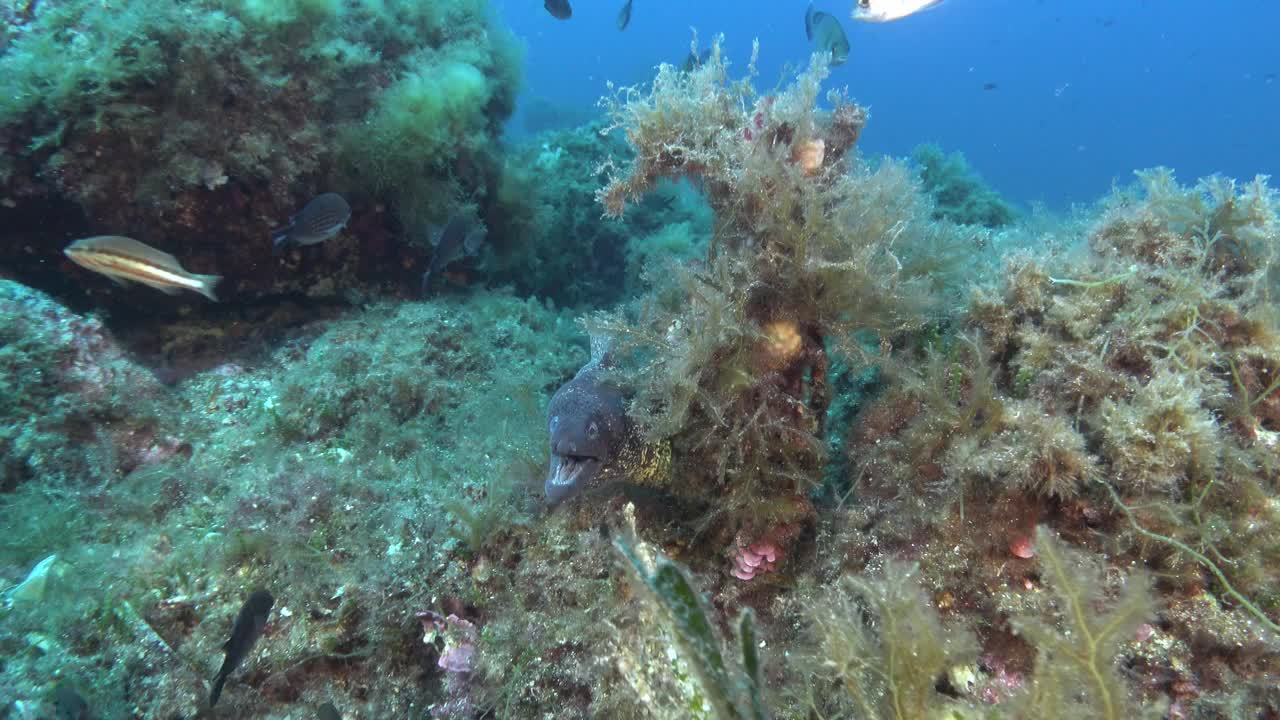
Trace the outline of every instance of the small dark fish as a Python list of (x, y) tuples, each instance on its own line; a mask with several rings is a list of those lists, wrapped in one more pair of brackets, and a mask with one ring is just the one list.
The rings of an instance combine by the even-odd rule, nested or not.
[(223, 646), (225, 657), (222, 666), (214, 680), (210, 696), (210, 708), (216, 704), (228, 677), (245, 658), (261, 635), (274, 602), (273, 596), (267, 590), (256, 590), (249, 596), (236, 617), (230, 637)]
[(547, 413), (550, 451), (550, 466), (544, 489), (547, 505), (555, 506), (598, 481), (623, 451), (629, 432), (622, 390), (606, 378), (606, 365), (609, 353), (605, 343), (593, 338), (592, 359), (578, 371), (574, 378), (558, 389), (549, 404)]
[(483, 225), (471, 226), (470, 221), (463, 215), (454, 215), (443, 229), (436, 232), (433, 240), (434, 250), (430, 264), (423, 276), (421, 290), (423, 294), (429, 293), (435, 277), (451, 264), (462, 257), (476, 255), (488, 234)]
[(54, 720), (90, 720), (94, 717), (90, 711), (89, 705), (80, 694), (70, 687), (65, 685), (58, 685), (53, 694)]
[(572, 9), (568, 0), (544, 0), (544, 7), (551, 15), (557, 19), (564, 20), (570, 19), (572, 15)]
[(838, 19), (828, 13), (815, 11), (811, 3), (807, 9), (805, 16), (805, 25), (806, 37), (815, 44), (816, 49), (823, 52), (829, 53), (832, 65), (837, 66), (842, 64), (847, 60), (850, 49), (850, 43)]
[(624, 31), (627, 27), (630, 21), (632, 12), (632, 4), (633, 0), (626, 0), (619, 13), (617, 19), (617, 26), (619, 31)]
[(316, 714), (317, 720), (342, 720), (341, 714), (331, 702), (326, 702), (318, 707)]
[(351, 216), (351, 208), (342, 196), (336, 193), (324, 193), (314, 198), (299, 212), (290, 218), (289, 223), (283, 227), (272, 231), (273, 254), (279, 255), (287, 246), (294, 245), (302, 246), (320, 243), (334, 236), (344, 228)]
[(708, 62), (712, 52), (711, 48), (706, 48), (696, 54), (691, 48), (681, 68), (684, 73), (689, 73)]
[(990, 91), (997, 90), (999, 86), (994, 82), (987, 82), (983, 84), (982, 89), (985, 91)]

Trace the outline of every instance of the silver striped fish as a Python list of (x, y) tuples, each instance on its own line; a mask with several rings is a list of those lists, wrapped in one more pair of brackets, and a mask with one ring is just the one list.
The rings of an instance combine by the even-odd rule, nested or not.
[(163, 252), (131, 238), (120, 236), (96, 236), (75, 241), (64, 250), (64, 254), (78, 265), (104, 275), (123, 286), (128, 281), (146, 285), (170, 294), (185, 290), (197, 292), (212, 300), (217, 301), (214, 289), (222, 277), (215, 275), (204, 275), (187, 272), (173, 255)]

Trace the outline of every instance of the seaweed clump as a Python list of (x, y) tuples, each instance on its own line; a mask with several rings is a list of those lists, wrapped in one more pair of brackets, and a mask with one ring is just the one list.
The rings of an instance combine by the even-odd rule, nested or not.
[(1137, 711), (1135, 695), (1122, 679), (1118, 665), (1127, 654), (1135, 631), (1155, 615), (1149, 581), (1139, 573), (1107, 583), (1101, 572), (1042, 525), (1036, 532), (1042, 582), (1032, 590), (1029, 601), (1008, 621), (1036, 647), (1034, 670), (1028, 678), (979, 672), (982, 664), (995, 665), (990, 656), (981, 656), (978, 639), (959, 614), (945, 620), (918, 565), (888, 559), (875, 577), (844, 575), (839, 583), (803, 601), (813, 621), (809, 631), (819, 643), (809, 661), (816, 665), (809, 682), (809, 702), (825, 716), (894, 719), (933, 717), (1085, 717), (1118, 720)]
[[(1019, 252), (1007, 258), (1004, 286), (975, 288), (968, 309), (947, 332), (918, 336), (903, 347), (881, 396), (862, 410), (848, 440), (850, 502), (835, 522), (876, 529), (873, 538), (851, 529), (833, 530), (833, 556), (858, 565), (905, 552), (916, 559), (940, 603), (988, 618), (1016, 617), (1027, 609), (1028, 564), (1057, 550), (1032, 530), (1044, 523), (1073, 543), (1107, 555), (1109, 565), (1138, 564), (1150, 568), (1168, 635), (1154, 640), (1174, 649), (1161, 658), (1147, 658), (1147, 679), (1136, 688), (1145, 700), (1164, 695), (1183, 709), (1236, 701), (1265, 708), (1259, 689), (1278, 667), (1273, 641), (1280, 626), (1277, 490), (1280, 486), (1275, 399), (1280, 360), (1276, 306), (1277, 199), (1261, 178), (1245, 184), (1211, 177), (1188, 189), (1162, 169), (1139, 173), (1139, 187), (1118, 191), (1103, 204), (1082, 245), (1046, 258)], [(992, 631), (981, 638), (991, 665), (1031, 673), (1029, 651), (1045, 652), (1043, 638)], [(1099, 714), (1115, 717), (1117, 691), (1099, 688)]]
[(797, 667), (775, 672), (791, 681), (772, 692), (763, 684), (764, 667), (753, 611), (745, 608), (738, 618), (736, 643), (725, 643), (690, 573), (632, 535), (615, 541), (626, 568), (656, 613), (639, 610), (645, 631), (616, 643), (617, 666), (653, 717), (694, 717), (721, 720), (756, 720), (769, 717), (849, 717), (892, 720), (938, 717), (966, 718), (1085, 717), (1119, 720), (1138, 711), (1137, 696), (1122, 679), (1120, 664), (1132, 651), (1134, 634), (1155, 616), (1150, 584), (1143, 573), (1105, 574), (1041, 525), (1036, 534), (1042, 583), (1030, 591), (1028, 600), (1008, 621), (1036, 646), (1035, 670), (1027, 676), (984, 677), (979, 667), (990, 660), (980, 654), (978, 636), (962, 614), (941, 612), (918, 565), (888, 558), (875, 573), (847, 574), (823, 589), (807, 587), (785, 603), (800, 610), (806, 643), (791, 645), (788, 660)]
[(944, 625), (921, 587), (918, 567), (889, 560), (877, 579), (848, 575), (811, 602), (812, 632), (820, 642), (818, 675), (838, 688), (837, 693), (814, 688), (814, 695), (821, 697), (824, 712), (854, 713), (856, 717), (905, 719), (927, 717), (951, 704), (964, 707), (934, 690), (950, 668), (970, 662), (976, 653), (976, 640), (964, 629)]
[(904, 165), (886, 161), (874, 169), (856, 159), (853, 149), (865, 123), (866, 113), (838, 91), (827, 93), (830, 111), (819, 110), (820, 86), (829, 69), (820, 57), (784, 91), (759, 97), (746, 79), (730, 80), (718, 41), (704, 64), (689, 72), (662, 65), (650, 89), (625, 88), (603, 101), (614, 128), (621, 128), (636, 156), (624, 170), (615, 169), (598, 197), (607, 214), (616, 218), (664, 179), (688, 179), (701, 189), (715, 215), (715, 230), (702, 262), (656, 268), (664, 276), (636, 314), (597, 316), (588, 322), (589, 329), (613, 337), (617, 353), (630, 359), (627, 380), (636, 390), (629, 414), (651, 442), (671, 442), (680, 483), (667, 489), (685, 497), (715, 498), (710, 518), (727, 546), (731, 536), (739, 547), (763, 536), (786, 547), (813, 517), (806, 493), (820, 475), (824, 458), (823, 427), (829, 403), (829, 349), (860, 359), (867, 356), (854, 334), (865, 331), (883, 339), (921, 323), (930, 291), (910, 257), (947, 235), (929, 223), (930, 206)]
[(1152, 618), (1154, 611), (1147, 579), (1141, 576), (1129, 576), (1106, 612), (1098, 612), (1106, 596), (1102, 574), (1068, 549), (1042, 525), (1036, 535), (1045, 582), (1053, 592), (1065, 631), (1034, 618), (1014, 618), (1013, 625), (1037, 647), (1033, 685), (1023, 707), (1029, 716), (1044, 717), (1060, 716), (1070, 708), (1072, 712), (1108, 720), (1132, 717), (1136, 709), (1129, 689), (1119, 677), (1115, 665), (1124, 645), (1131, 641), (1139, 627)]
[(946, 154), (937, 144), (928, 143), (917, 146), (912, 152), (911, 157), (918, 167), (923, 187), (935, 200), (934, 218), (966, 225), (978, 225), (993, 229), (1010, 225), (1018, 219), (1017, 211), (980, 178), (961, 153)]
[(653, 256), (699, 255), (711, 231), (711, 217), (705, 202), (685, 185), (664, 182), (623, 218), (602, 217), (594, 203), (594, 195), (606, 177), (602, 168), (629, 158), (631, 150), (615, 135), (601, 133), (601, 123), (592, 122), (573, 129), (543, 133), (521, 146), (508, 148), (496, 193), (496, 201), (484, 218), (490, 229), (491, 250), (485, 262), (486, 277), (495, 284), (510, 284), (520, 294), (547, 298), (564, 307), (609, 307), (643, 290), (641, 270)]

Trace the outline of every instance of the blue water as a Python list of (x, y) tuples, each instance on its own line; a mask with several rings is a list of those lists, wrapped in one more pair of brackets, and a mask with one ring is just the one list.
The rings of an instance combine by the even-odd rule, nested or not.
[[(948, 0), (939, 7), (888, 25), (860, 24), (847, 19), (852, 1), (819, 0), (815, 6), (840, 18), (853, 45), (848, 63), (834, 70), (830, 86), (847, 86), (853, 98), (871, 109), (872, 119), (861, 144), (863, 153), (905, 155), (919, 142), (934, 141), (949, 151), (959, 149), (995, 188), (1017, 203), (1043, 202), (1056, 209), (1095, 199), (1117, 182), (1129, 183), (1134, 169), (1163, 165), (1174, 168), (1183, 182), (1216, 172), (1239, 178), (1280, 173), (1280, 146), (1274, 126), (1280, 114), (1280, 52), (1274, 42), (1280, 27), (1280, 3), (1273, 0)], [(559, 22), (544, 11), (541, 0), (502, 0), (498, 11), (527, 45), (525, 99), (540, 97), (586, 110), (604, 93), (606, 80), (628, 85), (648, 80), (658, 62), (682, 62), (695, 26), (706, 43), (714, 33), (725, 33), (729, 56), (744, 73), (753, 37), (762, 43), (756, 88), (765, 93), (793, 67), (807, 63), (809, 48), (803, 30), (804, 1), (635, 0), (631, 27), (619, 34), (614, 23), (622, 1), (573, 0), (574, 18)]]

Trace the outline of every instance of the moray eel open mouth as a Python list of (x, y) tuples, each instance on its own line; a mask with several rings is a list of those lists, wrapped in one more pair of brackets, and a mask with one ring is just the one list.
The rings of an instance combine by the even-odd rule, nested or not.
[(544, 490), (548, 504), (555, 504), (574, 494), (598, 475), (603, 463), (599, 458), (582, 455), (558, 454), (552, 453), (550, 467)]

